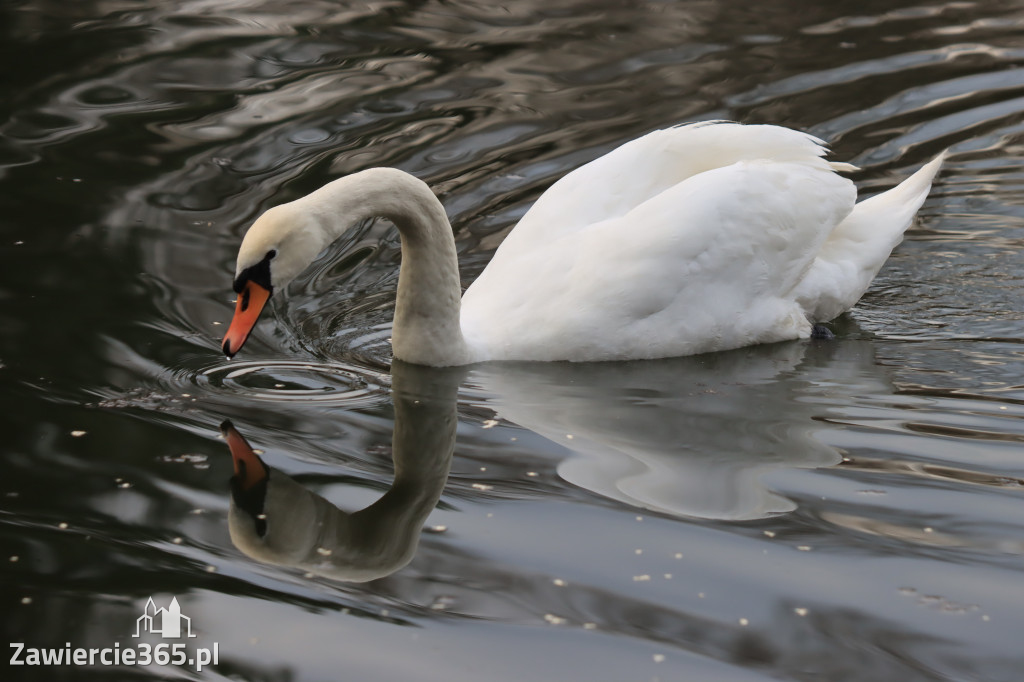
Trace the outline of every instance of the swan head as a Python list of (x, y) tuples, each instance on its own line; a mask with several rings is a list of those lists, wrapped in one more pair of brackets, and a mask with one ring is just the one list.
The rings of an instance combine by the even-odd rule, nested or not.
[(222, 350), (229, 359), (239, 351), (255, 326), (261, 312), (275, 289), (284, 287), (314, 260), (324, 246), (322, 233), (314, 214), (303, 210), (294, 202), (271, 208), (261, 215), (248, 230), (239, 249), (233, 288), (238, 295), (234, 317), (222, 343)]

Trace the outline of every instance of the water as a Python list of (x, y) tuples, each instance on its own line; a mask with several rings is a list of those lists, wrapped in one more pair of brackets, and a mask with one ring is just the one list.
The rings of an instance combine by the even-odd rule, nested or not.
[[(132, 634), (150, 596), (163, 608), (176, 596), (196, 635), (187, 650), (217, 645), (218, 663), (205, 666), (11, 667), (3, 679), (492, 680), (1018, 680), (1024, 608), (1023, 312), (1024, 152), (1022, 2), (773, 2), (517, 3), (148, 2), (8, 3), (1, 8), (0, 187), (0, 396), (7, 443), (0, 453), (0, 610), (6, 640), (37, 648), (140, 646)], [(627, 139), (679, 121), (713, 118), (785, 124), (827, 138), (865, 194), (887, 188), (947, 146), (952, 154), (918, 220), (832, 344), (792, 343), (692, 358), (610, 365), (492, 365), (447, 372), (390, 367), (388, 339), (400, 255), (395, 231), (382, 221), (363, 225), (273, 302), (240, 361), (225, 363), (217, 350), (232, 309), (231, 274), (239, 237), (260, 211), (364, 166), (394, 165), (428, 180), (441, 196), (456, 229), (464, 284), (473, 280), (517, 218), (555, 178)], [(229, 418), (274, 472), (264, 520), (285, 532), (260, 545), (230, 518), (232, 461), (219, 429)]]

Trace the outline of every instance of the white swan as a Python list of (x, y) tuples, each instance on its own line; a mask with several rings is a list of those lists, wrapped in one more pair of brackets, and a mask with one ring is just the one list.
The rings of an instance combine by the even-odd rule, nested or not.
[(856, 304), (922, 204), (944, 157), (936, 158), (897, 187), (857, 204), (855, 185), (835, 172), (854, 167), (824, 160), (825, 144), (811, 135), (775, 126), (715, 122), (684, 125), (647, 134), (566, 175), (546, 191), (506, 238), (476, 282), (461, 296), (455, 241), (443, 207), (425, 183), (397, 169), (372, 168), (334, 181), (305, 197), (267, 210), (248, 230), (239, 250), (234, 288), (240, 297), (222, 349), (229, 358), (241, 348), (271, 292), (292, 280), (350, 225), (369, 217), (386, 217), (400, 229), (403, 254), (392, 335), (394, 357), (413, 363), (447, 367), (489, 360), (590, 361), (671, 357), (810, 336), (812, 323), (830, 320)]

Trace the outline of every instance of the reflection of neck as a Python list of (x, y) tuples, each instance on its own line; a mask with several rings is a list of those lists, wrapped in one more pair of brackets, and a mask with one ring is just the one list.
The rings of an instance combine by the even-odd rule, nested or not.
[(454, 447), (457, 419), (457, 388), (465, 371), (458, 369), (438, 369), (395, 362), (392, 368), (395, 421), (393, 436), (394, 483), (378, 501), (359, 511), (349, 514), (277, 470), (270, 472), (265, 508), (267, 531), (261, 538), (255, 531), (255, 520), (232, 503), (230, 521), (232, 540), (247, 555), (268, 563), (298, 567), (325, 576), (348, 581), (365, 581), (388, 575), (409, 563), (417, 547), (421, 528), (440, 497), (447, 478)]
[(395, 479), (389, 491), (374, 504), (351, 515), (348, 525), (358, 539), (366, 543), (365, 550), (370, 553), (394, 551), (403, 546), (410, 546), (409, 560), (423, 523), (438, 502), (447, 478), (455, 442), (457, 419), (456, 399), (458, 385), (464, 372), (457, 369), (436, 369), (395, 361), (392, 367), (394, 407), (394, 423), (392, 454), (395, 470)]

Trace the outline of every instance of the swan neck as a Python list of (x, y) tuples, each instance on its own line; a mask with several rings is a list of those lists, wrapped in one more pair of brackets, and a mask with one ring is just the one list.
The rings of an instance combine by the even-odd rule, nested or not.
[[(413, 176), (396, 169), (379, 168), (367, 170), (332, 183), (341, 185), (343, 197), (337, 202), (322, 202), (336, 207), (324, 224), (339, 230), (339, 217), (343, 217), (345, 226), (366, 218), (383, 217), (394, 223), (401, 235), (402, 255), (392, 338), (394, 356), (409, 363), (436, 366), (462, 365), (472, 361), (462, 334), (460, 320), (462, 294), (454, 235), (443, 206), (427, 185)], [(348, 212), (338, 216), (337, 207)], [(332, 234), (328, 237), (333, 240), (339, 234)]]

